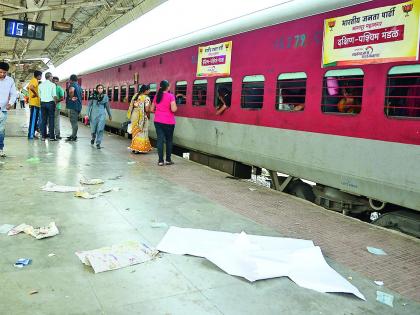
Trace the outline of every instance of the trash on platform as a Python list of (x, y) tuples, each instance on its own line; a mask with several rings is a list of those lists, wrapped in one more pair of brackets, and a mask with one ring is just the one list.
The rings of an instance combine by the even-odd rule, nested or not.
[(6, 162), (0, 161), (1, 166), (2, 164), (6, 164), (4, 163)]
[(389, 305), (387, 306), (393, 307), (393, 304), (394, 296), (381, 291), (376, 291), (377, 295), (376, 300), (381, 303), (384, 304)]
[(103, 184), (104, 182), (104, 180), (97, 178), (92, 179), (88, 179), (83, 177), (83, 178), (80, 179), (80, 183), (86, 185), (94, 185)]
[(229, 274), (246, 278), (250, 282), (258, 280), (287, 276), (299, 286), (321, 292), (334, 292), (351, 293), (361, 299), (365, 300), (363, 294), (354, 286), (328, 265), (323, 256), (320, 247), (314, 245), (312, 241), (308, 240), (250, 235), (243, 232), (239, 234), (186, 228), (170, 227), (157, 247), (159, 251), (175, 254), (199, 256), (207, 259)]
[(4, 225), (0, 225), (0, 234), (6, 234), (16, 225), (6, 224), (2, 224)]
[(29, 292), (29, 295), (33, 295), (39, 293), (37, 290), (33, 290)]
[(256, 191), (258, 189), (249, 187), (249, 190), (252, 191)]
[(108, 247), (103, 247), (98, 249), (86, 251), (79, 251), (75, 253), (81, 261), (83, 263), (88, 266), (92, 266), (95, 273), (118, 269), (133, 265), (142, 263), (153, 259), (157, 256), (158, 252), (156, 249), (151, 248), (144, 244), (138, 241), (129, 241)]
[(33, 157), (29, 158), (25, 161), (32, 164), (36, 164), (40, 163), (40, 159), (37, 157)]
[(40, 239), (51, 237), (56, 235), (60, 233), (57, 227), (54, 222), (50, 222), (49, 226), (35, 228), (32, 226), (23, 223), (15, 227), (8, 232), (8, 235), (11, 236), (16, 235), (22, 232), (24, 232), (24, 233), (32, 236), (39, 240)]
[(371, 247), (367, 246), (369, 247), (366, 247), (369, 252), (376, 255), (387, 255), (387, 253), (381, 249), (379, 248)]
[(52, 257), (56, 255), (54, 253), (50, 253), (49, 255), (48, 253), (48, 257)]
[(375, 284), (379, 286), (383, 286), (384, 284), (384, 282), (382, 281), (374, 281)]
[(19, 258), (14, 265), (15, 267), (19, 268), (23, 268), (23, 267), (28, 265), (31, 264), (32, 260), (27, 258)]
[(164, 222), (152, 222), (150, 226), (153, 228), (167, 228), (168, 226), (168, 224)]
[(48, 183), (40, 188), (44, 191), (53, 192), (70, 192), (83, 191), (84, 188), (82, 187), (68, 186), (57, 185), (51, 182), (46, 182)]
[(86, 199), (93, 199), (98, 197), (102, 195), (99, 193), (91, 194), (90, 192), (84, 191), (78, 191), (74, 193), (74, 196), (79, 198)]
[(117, 180), (123, 177), (122, 175), (117, 175), (117, 176), (109, 178), (107, 179), (110, 180)]
[(128, 161), (127, 164), (130, 165), (136, 164), (136, 162), (134, 161)]

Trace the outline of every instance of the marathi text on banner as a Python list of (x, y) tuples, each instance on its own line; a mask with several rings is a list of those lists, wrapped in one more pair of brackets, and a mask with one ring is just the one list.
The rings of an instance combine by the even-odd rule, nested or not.
[(232, 41), (212, 45), (199, 47), (197, 66), (197, 77), (224, 76), (230, 75), (231, 54), (232, 48)]
[(327, 19), (324, 22), (323, 61), (323, 66), (357, 65), (364, 64), (380, 63), (402, 61), (413, 61), (418, 60), (419, 32), (420, 0), (414, 0), (390, 6), (377, 8), (360, 12), (345, 16)]

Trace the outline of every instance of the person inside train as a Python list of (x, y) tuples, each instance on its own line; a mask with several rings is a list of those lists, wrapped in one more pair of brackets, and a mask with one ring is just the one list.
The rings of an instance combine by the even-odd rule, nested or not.
[(199, 85), (194, 93), (193, 91), (193, 105), (196, 106), (205, 105), (206, 103), (206, 88), (200, 86)]
[(176, 99), (176, 103), (177, 105), (181, 105), (186, 104), (186, 95), (182, 93), (177, 93), (175, 97)]
[[(174, 164), (171, 158), (173, 140), (173, 136), (175, 125), (175, 118), (174, 114), (177, 110), (177, 107), (174, 95), (169, 92), (170, 84), (167, 80), (160, 81), (160, 87), (157, 94), (152, 103), (151, 112), (155, 112), (154, 121), (157, 137), (157, 146), (159, 159), (157, 164), (160, 166)], [(164, 162), (163, 155), (163, 147), (164, 141), (166, 144), (166, 163)]]
[(221, 115), (231, 104), (231, 91), (228, 87), (221, 85), (223, 86), (219, 86), (217, 90), (217, 94), (216, 115)]
[(343, 88), (342, 91), (342, 97), (337, 104), (338, 112), (343, 113), (350, 113), (355, 114), (360, 113), (360, 109), (359, 98), (358, 98), (354, 96), (358, 93), (353, 89), (349, 88)]

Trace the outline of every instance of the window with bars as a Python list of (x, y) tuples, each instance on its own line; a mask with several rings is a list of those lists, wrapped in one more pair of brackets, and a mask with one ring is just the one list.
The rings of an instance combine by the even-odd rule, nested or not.
[(193, 84), (192, 101), (192, 105), (195, 106), (204, 106), (206, 105), (207, 97), (207, 80), (195, 80)]
[(114, 86), (113, 100), (114, 102), (118, 102), (119, 98), (118, 99), (119, 88), (118, 86)]
[(179, 105), (184, 105), (186, 104), (187, 86), (187, 81), (177, 81), (175, 85), (175, 96), (176, 104)]
[(264, 89), (264, 83), (265, 79), (263, 75), (251, 75), (249, 76), (245, 76), (242, 83), (241, 106), (241, 108), (248, 109), (260, 109), (263, 107)]
[(157, 92), (157, 84), (155, 83), (150, 83), (150, 90), (149, 95), (148, 95), (151, 101), (152, 103)]
[(385, 102), (384, 112), (387, 117), (414, 118), (420, 118), (420, 65), (405, 65), (403, 66), (398, 66), (391, 68), (388, 74), (387, 80)]
[(306, 73), (302, 72), (296, 72), (294, 73), (283, 73), (278, 76), (276, 92), (276, 109), (280, 111), (303, 111), (305, 106), (306, 94), (306, 83), (307, 77)]
[(321, 108), (324, 113), (359, 114), (361, 111), (362, 106), (363, 82), (364, 74), (362, 70), (358, 68), (353, 69), (331, 70), (326, 72), (323, 82), (323, 88)]
[(135, 93), (135, 85), (131, 85), (129, 86), (128, 95), (128, 102), (132, 102), (131, 101)]
[(112, 99), (112, 87), (108, 87), (107, 90), (107, 95), (110, 102)]
[(232, 78), (228, 77), (229, 78), (218, 78), (215, 83), (215, 94), (214, 103), (216, 108), (217, 108), (221, 107), (224, 103), (227, 107), (231, 107), (232, 86)]
[(82, 91), (82, 100), (85, 100), (86, 99), (85, 94), (85, 93), (86, 92), (84, 88)]
[(126, 87), (125, 85), (120, 87), (120, 102), (127, 102), (127, 85)]
[[(92, 97), (93, 95), (93, 93), (94, 89), (89, 89), (89, 97)], [(89, 98), (88, 97), (88, 99), (89, 99)]]

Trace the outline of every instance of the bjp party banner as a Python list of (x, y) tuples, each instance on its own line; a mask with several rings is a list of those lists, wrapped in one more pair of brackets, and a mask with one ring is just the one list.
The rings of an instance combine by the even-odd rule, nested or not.
[(367, 64), (403, 61), (413, 61), (418, 60), (419, 36), (419, 24), (420, 0), (414, 0), (402, 3), (359, 12), (350, 15), (326, 19), (324, 23), (323, 56), (323, 67)]
[(214, 45), (199, 47), (198, 55), (197, 70), (197, 77), (225, 76), (230, 75), (231, 56), (232, 48), (232, 41), (228, 41)]

